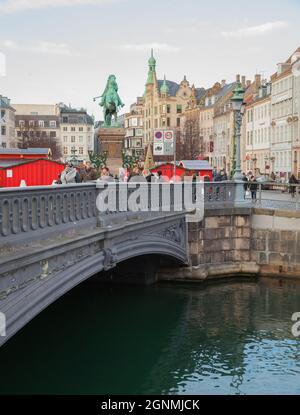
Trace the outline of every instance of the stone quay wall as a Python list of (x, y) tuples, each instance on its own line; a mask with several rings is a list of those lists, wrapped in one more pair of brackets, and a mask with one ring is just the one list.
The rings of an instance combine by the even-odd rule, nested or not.
[(214, 278), (237, 277), (257, 277), (261, 276), (268, 277), (274, 276), (287, 277), (300, 277), (300, 212), (279, 211), (267, 209), (239, 208), (224, 208), (222, 209), (206, 209), (204, 218), (201, 222), (188, 224), (188, 241), (190, 258), (191, 262), (189, 267), (174, 268), (171, 274), (169, 268), (162, 269), (159, 274), (159, 279), (166, 280), (204, 281)]
[(300, 277), (300, 212), (279, 211), (267, 209), (253, 209), (251, 221), (251, 260), (256, 262), (260, 267), (260, 275), (267, 276), (281, 276)]

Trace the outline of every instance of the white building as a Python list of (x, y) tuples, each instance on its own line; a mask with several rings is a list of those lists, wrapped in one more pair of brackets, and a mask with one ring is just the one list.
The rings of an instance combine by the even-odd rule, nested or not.
[(278, 64), (278, 71), (271, 77), (272, 83), (272, 87), (271, 102), (272, 106), (271, 115), (271, 155), (274, 165), (274, 172), (282, 178), (287, 179), (291, 174), (293, 169), (292, 164), (293, 122), (292, 124), (293, 114), (293, 76), (291, 68), (291, 58), (287, 62)]
[(245, 119), (246, 126), (245, 135), (245, 167), (246, 173), (250, 171), (254, 174), (270, 174), (274, 166), (272, 162), (270, 153), (271, 143), (271, 84), (268, 83), (259, 87), (257, 96), (253, 100), (246, 108)]
[(12, 148), (16, 146), (15, 133), (15, 110), (10, 104), (10, 99), (1, 95), (0, 96), (0, 147), (7, 148)]
[(292, 142), (293, 150), (292, 158), (293, 166), (293, 172), (296, 177), (300, 178), (300, 124), (299, 120), (300, 114), (300, 47), (294, 54), (291, 59), (292, 64), (293, 82), (293, 116), (292, 120), (293, 128), (293, 144)]
[(86, 109), (75, 109), (60, 103), (60, 124), (63, 155), (64, 162), (75, 158), (79, 161), (89, 160), (89, 151), (94, 151), (94, 121), (92, 117), (88, 115)]

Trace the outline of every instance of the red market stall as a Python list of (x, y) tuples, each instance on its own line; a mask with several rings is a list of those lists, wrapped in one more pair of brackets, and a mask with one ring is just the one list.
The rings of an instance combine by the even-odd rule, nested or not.
[(21, 181), (25, 181), (27, 186), (35, 186), (52, 185), (53, 181), (58, 179), (59, 174), (65, 169), (65, 164), (46, 159), (37, 159), (35, 160), (28, 160), (0, 161), (0, 187), (20, 187)]
[[(208, 161), (204, 160), (183, 160), (178, 162), (176, 166), (176, 176), (182, 177), (187, 176), (192, 176), (195, 174), (208, 180), (213, 181), (213, 169), (210, 165)], [(164, 163), (155, 167), (151, 169), (151, 172), (154, 173), (161, 171), (163, 175), (168, 177), (170, 180), (174, 175), (174, 163)]]

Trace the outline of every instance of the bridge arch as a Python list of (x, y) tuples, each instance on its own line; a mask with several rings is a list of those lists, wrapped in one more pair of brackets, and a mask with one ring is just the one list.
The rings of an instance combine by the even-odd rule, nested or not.
[[(93, 277), (101, 279), (102, 271), (112, 271), (120, 264), (126, 263), (126, 261), (145, 257), (154, 256), (169, 258), (181, 264), (188, 264), (188, 255), (186, 247), (186, 241), (180, 239), (176, 240), (176, 235), (171, 232), (168, 239), (161, 236), (149, 235), (143, 236), (129, 240), (121, 240), (108, 247), (104, 246), (102, 250), (94, 255), (88, 256), (70, 266), (63, 268), (57, 273), (51, 273), (31, 283), (28, 287), (16, 291), (10, 294), (2, 302), (2, 306), (1, 310), (6, 314), (7, 320), (7, 336), (0, 338), (0, 345), (6, 341), (15, 334), (35, 317), (58, 299), (83, 282)], [(46, 274), (48, 265), (47, 261), (44, 261), (44, 270)]]

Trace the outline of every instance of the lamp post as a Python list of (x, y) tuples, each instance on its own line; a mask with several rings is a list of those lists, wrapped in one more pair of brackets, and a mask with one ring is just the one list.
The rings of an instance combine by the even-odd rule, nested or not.
[(235, 131), (235, 144), (236, 148), (235, 155), (236, 155), (235, 160), (235, 169), (233, 177), (234, 182), (236, 182), (235, 191), (235, 202), (242, 203), (240, 202), (245, 202), (244, 191), (244, 186), (243, 177), (241, 169), (241, 133), (242, 117), (244, 113), (244, 95), (245, 91), (240, 82), (236, 82), (238, 83), (233, 91), (233, 95), (231, 99), (233, 111), (234, 111)]

